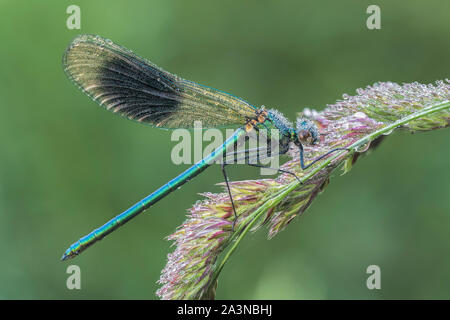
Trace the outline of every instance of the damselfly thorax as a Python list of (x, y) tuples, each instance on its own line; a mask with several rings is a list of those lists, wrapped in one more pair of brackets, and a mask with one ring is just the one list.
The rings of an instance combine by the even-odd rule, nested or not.
[[(290, 144), (296, 137), (295, 131), (292, 127), (292, 124), (280, 113), (275, 110), (268, 110), (263, 106), (255, 112), (254, 117), (246, 117), (244, 128), (246, 132), (245, 136), (241, 138), (237, 142), (234, 150), (227, 152), (226, 156), (235, 155), (235, 163), (242, 163), (237, 160), (243, 158), (238, 156), (246, 152), (246, 161), (252, 161), (253, 164), (264, 158), (277, 156), (285, 154), (290, 149)], [(257, 141), (257, 147), (246, 146), (244, 152), (242, 149), (243, 139), (246, 141)], [(231, 164), (230, 159), (226, 164)]]

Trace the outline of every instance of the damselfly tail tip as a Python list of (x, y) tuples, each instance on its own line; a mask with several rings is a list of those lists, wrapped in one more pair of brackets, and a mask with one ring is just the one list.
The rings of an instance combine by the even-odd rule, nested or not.
[(73, 255), (71, 251), (70, 250), (69, 248), (62, 256), (61, 259), (61, 261), (65, 261), (69, 259), (73, 258)]

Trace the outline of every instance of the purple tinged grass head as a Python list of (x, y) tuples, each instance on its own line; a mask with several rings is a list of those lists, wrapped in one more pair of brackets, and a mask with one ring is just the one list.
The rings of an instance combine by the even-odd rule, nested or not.
[[(176, 246), (175, 251), (168, 255), (168, 262), (162, 273), (159, 283), (164, 284), (156, 293), (163, 299), (197, 299), (214, 298), (214, 283), (212, 268), (216, 261), (218, 256), (225, 248), (232, 233), (234, 217), (228, 194), (203, 193), (205, 199), (196, 203), (189, 211), (188, 218), (182, 225), (178, 227), (176, 232), (169, 236), (167, 240), (172, 240)], [(245, 206), (245, 203), (253, 203), (262, 196), (261, 192), (269, 188), (270, 182), (262, 180), (263, 181), (244, 181), (232, 183), (231, 188), (234, 197), (234, 201), (237, 206)], [(239, 228), (242, 220), (247, 215), (241, 214), (234, 228)]]
[(355, 96), (343, 95), (343, 99), (331, 105), (321, 112), (306, 108), (300, 116), (315, 122), (319, 130), (318, 142), (313, 145), (304, 146), (306, 163), (336, 147), (348, 147), (350, 151), (328, 156), (303, 172), (300, 168), (298, 158), (298, 148), (292, 148), (289, 153), (292, 159), (283, 165), (282, 169), (294, 172), (303, 181), (302, 185), (290, 174), (281, 174), (278, 178), (232, 182), (230, 186), (239, 219), (232, 231), (234, 217), (228, 193), (217, 194), (203, 193), (205, 199), (196, 203), (191, 209), (187, 219), (168, 239), (174, 241), (175, 249), (168, 257), (168, 261), (159, 281), (162, 286), (156, 294), (163, 299), (213, 299), (217, 285), (218, 265), (217, 261), (221, 253), (231, 245), (247, 228), (253, 230), (266, 225), (269, 229), (269, 239), (274, 236), (308, 208), (316, 197), (327, 186), (332, 172), (342, 164), (345, 174), (359, 156), (395, 129), (400, 128), (412, 131), (426, 131), (450, 126), (450, 90), (449, 79), (426, 85), (417, 83), (399, 85), (391, 82), (377, 83), (364, 89), (358, 89)]

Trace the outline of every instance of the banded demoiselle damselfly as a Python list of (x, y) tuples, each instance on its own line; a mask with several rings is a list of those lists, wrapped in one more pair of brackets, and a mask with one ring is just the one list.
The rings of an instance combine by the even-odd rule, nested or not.
[[(299, 147), (300, 154), (299, 159), (301, 168), (305, 169), (330, 153), (343, 148), (334, 149), (317, 158), (308, 165), (304, 164), (302, 143), (314, 144), (319, 141), (318, 131), (314, 123), (306, 119), (299, 119), (296, 128), (278, 111), (255, 107), (243, 100), (227, 93), (183, 79), (162, 69), (127, 49), (97, 35), (79, 35), (71, 42), (63, 55), (63, 65), (65, 73), (81, 90), (99, 104), (108, 110), (130, 119), (156, 127), (172, 129), (177, 128), (192, 128), (195, 121), (201, 121), (203, 127), (233, 126), (238, 127), (232, 136), (210, 154), (139, 202), (94, 231), (83, 237), (69, 247), (62, 256), (62, 261), (74, 257), (96, 242), (112, 232), (202, 172), (215, 161), (225, 155), (230, 147), (236, 144), (239, 139), (252, 130), (275, 129), (279, 132), (279, 154), (285, 154), (292, 143)], [(236, 213), (229, 187), (224, 164), (222, 169), (233, 209), (236, 219)]]

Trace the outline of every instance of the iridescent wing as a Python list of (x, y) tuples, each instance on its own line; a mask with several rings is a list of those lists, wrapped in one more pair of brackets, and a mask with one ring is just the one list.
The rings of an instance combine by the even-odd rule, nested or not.
[(136, 55), (131, 51), (99, 36), (91, 35), (80, 35), (74, 39), (64, 53), (63, 60), (64, 71), (73, 82), (85, 93), (95, 101), (108, 110), (130, 119), (157, 127), (170, 128), (190, 128), (194, 126), (194, 121), (201, 121), (203, 127), (210, 127), (238, 125), (244, 125), (246, 117), (254, 117), (256, 108), (241, 99), (220, 91), (185, 80), (160, 68), (149, 61)]

